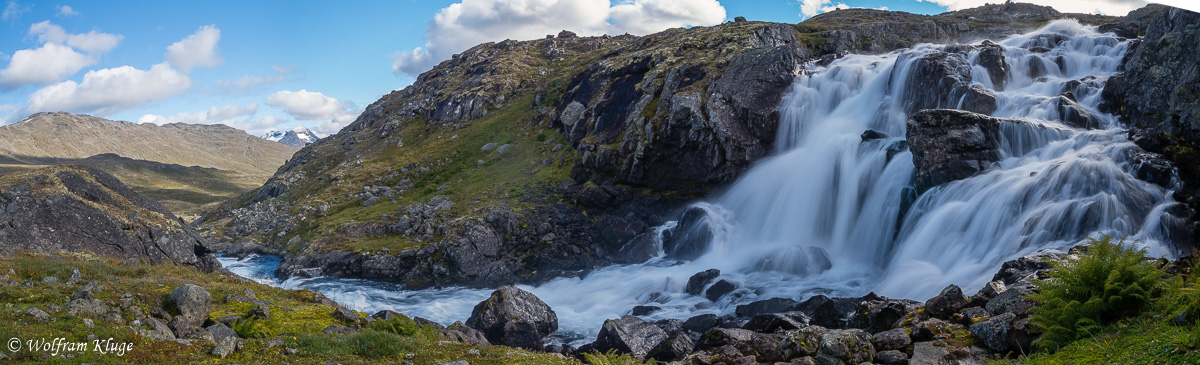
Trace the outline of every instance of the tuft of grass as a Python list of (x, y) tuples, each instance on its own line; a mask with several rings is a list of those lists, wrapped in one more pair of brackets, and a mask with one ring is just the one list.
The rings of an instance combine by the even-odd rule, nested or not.
[(590, 365), (630, 365), (653, 364), (657, 364), (656, 360), (649, 360), (645, 362), (639, 361), (628, 354), (623, 354), (619, 353), (615, 350), (609, 350), (608, 352), (602, 353), (595, 351), (583, 355), (584, 359), (584, 362)]

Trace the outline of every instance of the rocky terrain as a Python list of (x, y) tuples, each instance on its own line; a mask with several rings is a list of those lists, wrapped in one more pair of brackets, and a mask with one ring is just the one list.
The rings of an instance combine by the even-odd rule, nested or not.
[[(520, 282), (531, 283), (614, 262), (639, 262), (653, 254), (645, 249), (653, 227), (675, 217), (681, 203), (721, 188), (774, 148), (780, 98), (808, 62), (826, 63), (849, 52), (881, 53), (923, 42), (962, 42), (999, 37), (1035, 28), (1053, 19), (1072, 17), (1099, 24), (1115, 18), (1062, 13), (1043, 7), (1012, 3), (934, 16), (860, 9), (834, 11), (795, 25), (740, 21), (717, 26), (674, 29), (646, 36), (578, 37), (568, 30), (539, 40), (487, 43), (471, 48), (421, 75), (413, 85), (384, 96), (341, 132), (305, 147), (261, 188), (207, 213), (201, 226), (222, 251), (284, 253), (279, 275), (353, 276), (394, 280), (415, 288), (446, 285), (489, 287)], [(938, 107), (947, 87), (969, 99), (969, 109), (985, 113), (995, 109), (994, 96), (970, 85), (970, 73), (962, 73), (963, 55), (950, 51), (928, 61), (928, 87), (911, 91), (934, 98), (912, 105), (913, 110)], [(992, 67), (1003, 73), (1003, 59)]]
[(260, 138), (280, 143), (286, 145), (296, 147), (302, 147), (319, 139), (314, 132), (302, 126), (297, 126), (289, 131), (279, 131), (273, 130), (263, 134)]
[(290, 158), (296, 148), (259, 139), (233, 128), (222, 125), (204, 125), (170, 124), (162, 126), (115, 121), (90, 116), (65, 113), (38, 113), (12, 125), (0, 126), (0, 174), (62, 163), (90, 166), (111, 173), (138, 192), (153, 197), (178, 214), (195, 214), (205, 207), (260, 186), (276, 169)]
[(25, 251), (55, 254), (62, 252), (88, 252), (133, 264), (170, 264), (191, 266), (206, 271), (219, 270), (220, 265), (193, 228), (178, 218), (156, 201), (135, 193), (110, 174), (98, 170), (68, 165), (57, 166), (15, 173), (0, 177), (0, 252), (9, 255)]

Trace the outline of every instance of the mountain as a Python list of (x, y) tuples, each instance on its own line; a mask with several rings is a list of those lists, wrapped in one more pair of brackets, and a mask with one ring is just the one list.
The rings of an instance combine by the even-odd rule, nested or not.
[(320, 138), (312, 131), (302, 126), (298, 126), (288, 131), (280, 131), (272, 130), (263, 134), (260, 138), (296, 147), (302, 147)]
[(259, 186), (295, 152), (296, 148), (266, 141), (224, 125), (169, 124), (165, 125), (140, 124), (66, 113), (38, 113), (12, 125), (0, 126), (0, 173), (60, 163), (73, 163), (97, 168), (113, 174), (139, 192), (159, 200), (176, 213), (194, 212), (204, 205), (217, 202)]
[[(287, 254), (277, 275), (308, 274), (384, 278), (405, 283), (408, 288), (454, 285), (489, 287), (517, 282), (538, 283), (558, 276), (615, 263), (638, 263), (658, 253), (665, 241), (700, 242), (712, 237), (711, 228), (661, 235), (654, 227), (676, 219), (681, 227), (703, 227), (712, 223), (706, 212), (680, 213), (689, 202), (724, 188), (776, 148), (777, 135), (796, 132), (781, 129), (781, 102), (798, 75), (822, 68), (850, 53), (881, 54), (926, 43), (962, 43), (920, 63), (924, 69), (907, 92), (922, 100), (921, 108), (934, 108), (948, 100), (967, 100), (979, 111), (995, 110), (996, 96), (980, 87), (972, 88), (965, 53), (992, 46), (978, 43), (1040, 28), (1055, 19), (1072, 18), (1090, 24), (1110, 23), (1115, 17), (1060, 13), (1051, 8), (1022, 4), (1004, 4), (933, 16), (865, 9), (837, 10), (792, 25), (737, 20), (717, 26), (672, 29), (645, 36), (579, 37), (568, 31), (541, 39), (480, 44), (420, 75), (412, 85), (382, 97), (341, 132), (304, 147), (261, 188), (206, 214), (202, 229), (225, 242), (252, 238), (269, 250)], [(988, 71), (1004, 76), (1003, 59)]]

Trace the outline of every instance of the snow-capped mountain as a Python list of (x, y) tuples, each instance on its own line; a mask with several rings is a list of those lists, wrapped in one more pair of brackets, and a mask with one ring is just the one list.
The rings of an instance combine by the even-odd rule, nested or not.
[(302, 126), (297, 126), (291, 130), (285, 131), (272, 130), (263, 134), (260, 138), (272, 141), (291, 146), (302, 147), (320, 138), (312, 131)]

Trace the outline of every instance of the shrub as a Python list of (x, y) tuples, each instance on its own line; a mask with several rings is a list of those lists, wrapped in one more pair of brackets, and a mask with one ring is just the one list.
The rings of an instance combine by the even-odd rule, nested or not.
[(437, 339), (436, 329), (430, 326), (421, 327), (413, 320), (403, 314), (388, 320), (379, 320), (372, 322), (370, 326), (373, 330), (390, 333), (402, 336), (423, 338), (424, 339)]
[(1031, 323), (1036, 331), (1043, 333), (1037, 343), (1039, 347), (1053, 352), (1070, 342), (1099, 331), (1103, 323), (1136, 313), (1149, 301), (1154, 286), (1160, 281), (1161, 273), (1152, 263), (1146, 261), (1145, 250), (1126, 249), (1124, 239), (1114, 244), (1110, 236), (1104, 236), (1098, 240), (1090, 238), (1091, 247), (1076, 260), (1065, 260), (1053, 263), (1047, 279), (1034, 281), (1038, 292), (1031, 296), (1041, 306), (1035, 310)]
[(544, 133), (540, 133), (536, 136), (536, 140), (539, 142), (543, 142), (549, 137)]
[(621, 354), (614, 350), (609, 350), (608, 352), (602, 353), (595, 351), (583, 354), (584, 362), (590, 365), (630, 365), (655, 364), (656, 362), (652, 360), (644, 363), (639, 361), (628, 354)]
[(244, 338), (262, 338), (269, 337), (270, 334), (266, 326), (258, 319), (248, 318), (250, 319), (239, 319), (234, 322), (231, 327), (238, 336)]

